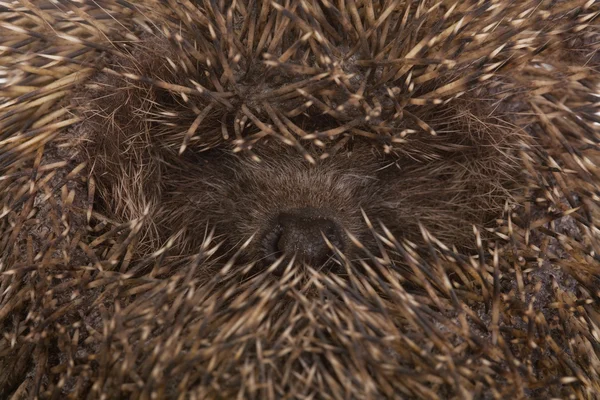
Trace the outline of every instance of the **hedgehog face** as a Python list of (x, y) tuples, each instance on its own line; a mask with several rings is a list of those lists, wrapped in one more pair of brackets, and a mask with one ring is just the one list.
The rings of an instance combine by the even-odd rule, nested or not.
[[(235, 97), (221, 99), (180, 95), (168, 85), (183, 85), (190, 75), (206, 86), (212, 84), (204, 78), (172, 69), (163, 56), (175, 50), (167, 41), (150, 40), (142, 56), (113, 61), (114, 70), (149, 76), (160, 84), (133, 83), (131, 76), (116, 78), (114, 74), (99, 74), (73, 99), (83, 121), (77, 131), (97, 183), (98, 195), (110, 216), (122, 221), (145, 218), (142, 247), (151, 253), (173, 237), (181, 254), (194, 254), (211, 229), (229, 252), (252, 237), (242, 256), (267, 265), (284, 256), (321, 267), (340, 254), (351, 260), (378, 251), (375, 231), (422, 244), (422, 227), (434, 232), (437, 240), (464, 248), (474, 243), (473, 226), (483, 227), (500, 215), (510, 195), (510, 184), (516, 172), (514, 153), (520, 139), (512, 127), (495, 117), (487, 121), (482, 117), (497, 104), (471, 101), (467, 94), (451, 103), (406, 108), (406, 117), (400, 117), (392, 100), (383, 95), (377, 109), (361, 116), (361, 106), (344, 100), (345, 92), (336, 79), (325, 79), (309, 85), (312, 95), (301, 90), (282, 96), (284, 100), (272, 99), (287, 84), (286, 73), (261, 62), (236, 78), (237, 86), (231, 86)], [(312, 106), (318, 94), (337, 107), (326, 112)], [(362, 85), (355, 78), (348, 85)], [(379, 94), (383, 87), (369, 89)]]
[[(216, 233), (232, 247), (254, 236), (246, 251), (246, 257), (271, 264), (284, 254), (321, 268), (335, 254), (329, 247), (334, 246), (350, 259), (362, 256), (350, 238), (366, 246), (371, 253), (377, 250), (373, 235), (367, 226), (364, 215), (378, 228), (386, 227), (394, 236), (417, 242), (422, 241), (419, 223), (435, 231), (440, 239), (460, 246), (473, 241), (472, 227), (484, 225), (501, 212), (507, 193), (498, 186), (497, 171), (478, 170), (475, 165), (493, 159), (507, 164), (507, 158), (464, 145), (460, 154), (447, 152), (430, 161), (419, 161), (396, 154), (384, 154), (369, 142), (357, 141), (351, 147), (311, 164), (306, 162), (294, 148), (274, 142), (257, 145), (252, 153), (262, 161), (256, 162), (251, 156), (220, 149), (198, 154), (189, 163), (185, 172), (169, 174), (163, 186), (163, 207), (157, 218), (163, 223), (161, 230), (168, 232), (185, 231), (190, 249), (199, 245), (207, 226), (214, 226)], [(474, 174), (488, 173), (489, 181), (483, 181)], [(315, 150), (312, 154), (318, 159), (319, 152)]]
[[(257, 162), (247, 155), (212, 149), (212, 155), (198, 155), (199, 165), (178, 178), (174, 177), (166, 183), (167, 200), (159, 218), (168, 225), (167, 231), (184, 230), (190, 233), (189, 237), (201, 239), (207, 226), (214, 226), (217, 234), (223, 238), (230, 247), (239, 244), (254, 235), (254, 239), (247, 248), (247, 257), (273, 262), (281, 255), (295, 256), (300, 260), (320, 265), (326, 262), (332, 254), (322, 235), (333, 245), (345, 253), (352, 247), (347, 232), (360, 239), (366, 238), (365, 226), (361, 213), (361, 208), (369, 212), (376, 203), (379, 210), (384, 208), (380, 198), (382, 182), (378, 170), (384, 166), (385, 157), (381, 157), (370, 145), (357, 146), (352, 152), (332, 156), (313, 165), (308, 163), (295, 151), (284, 145), (271, 143), (257, 147), (255, 154), (262, 160)], [(193, 239), (188, 239), (191, 246), (197, 246)]]
[[(257, 143), (250, 152), (235, 152), (234, 147), (225, 143), (204, 151), (190, 147), (181, 155), (173, 155), (156, 132), (148, 132), (153, 147), (135, 142), (149, 140), (140, 133), (124, 128), (114, 141), (101, 130), (87, 145), (89, 153), (96, 155), (95, 175), (100, 191), (100, 196), (108, 206), (108, 212), (125, 220), (150, 212), (147, 234), (150, 250), (176, 235), (181, 252), (191, 254), (197, 250), (211, 228), (226, 249), (236, 248), (253, 236), (243, 255), (247, 261), (257, 261), (266, 267), (282, 256), (318, 267), (335, 267), (335, 248), (351, 261), (364, 256), (359, 247), (363, 246), (370, 252), (378, 251), (374, 233), (367, 227), (366, 216), (380, 233), (384, 227), (396, 237), (422, 242), (420, 224), (435, 231), (437, 239), (460, 246), (474, 242), (471, 227), (484, 225), (499, 214), (509, 194), (501, 181), (512, 167), (508, 153), (490, 141), (499, 139), (490, 135), (468, 141), (463, 134), (441, 134), (435, 138), (422, 134), (417, 147), (427, 149), (428, 159), (419, 158), (417, 150), (407, 155), (401, 147), (386, 153), (370, 141), (353, 139), (335, 153), (328, 148), (305, 148), (314, 163), (310, 163), (294, 148), (272, 139)], [(137, 146), (144, 151), (133, 151)]]

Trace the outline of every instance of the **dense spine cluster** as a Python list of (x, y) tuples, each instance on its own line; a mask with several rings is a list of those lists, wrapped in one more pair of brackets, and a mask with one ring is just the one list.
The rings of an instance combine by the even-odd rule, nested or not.
[[(596, 1), (262, 0), (27, 1), (0, 1), (0, 398), (335, 398), (387, 398), (460, 399), (551, 398), (595, 399), (600, 394), (600, 244), (598, 227), (600, 195), (600, 89), (600, 4)], [(145, 167), (147, 159), (100, 152), (91, 155), (80, 126), (83, 119), (94, 121), (114, 135), (124, 135), (131, 123), (140, 134), (129, 140), (133, 148), (147, 148), (146, 127), (162, 138), (157, 152), (163, 165), (172, 166), (190, 151), (200, 152), (230, 141), (239, 153), (251, 153), (261, 141), (276, 140), (293, 147), (309, 163), (320, 162), (309, 149), (318, 148), (321, 159), (343, 150), (354, 137), (372, 141), (380, 151), (402, 154), (423, 163), (438, 153), (445, 132), (484, 135), (492, 130), (511, 138), (510, 158), (519, 166), (495, 229), (473, 231), (473, 253), (457, 249), (423, 226), (420, 230), (424, 245), (393, 236), (383, 223), (364, 216), (378, 252), (354, 240), (364, 256), (356, 261), (337, 253), (344, 273), (332, 274), (305, 266), (300, 273), (290, 263), (280, 276), (272, 274), (278, 263), (263, 271), (241, 256), (249, 241), (216, 257), (220, 242), (208, 225), (202, 245), (188, 255), (177, 248), (177, 234), (161, 242), (153, 216), (160, 206), (139, 195), (161, 170)], [(100, 164), (110, 166), (113, 159), (121, 163), (124, 187), (108, 186), (88, 173)], [(83, 102), (87, 93), (99, 94), (93, 108)], [(481, 185), (489, 175), (501, 182), (484, 164)], [(112, 112), (115, 100), (128, 112)], [(128, 209), (110, 210), (114, 204), (127, 204)]]

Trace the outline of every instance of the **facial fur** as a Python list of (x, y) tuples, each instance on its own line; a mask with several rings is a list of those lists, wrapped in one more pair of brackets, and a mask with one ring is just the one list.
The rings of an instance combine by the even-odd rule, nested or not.
[[(124, 221), (145, 216), (145, 247), (151, 252), (172, 237), (182, 253), (193, 254), (212, 228), (225, 248), (232, 249), (253, 237), (243, 256), (253, 260), (274, 259), (264, 241), (277, 226), (277, 215), (308, 209), (335, 223), (342, 232), (339, 245), (349, 259), (362, 257), (351, 238), (357, 239), (371, 251), (377, 250), (373, 234), (365, 222), (364, 215), (381, 231), (383, 224), (394, 236), (419, 243), (423, 241), (420, 225), (434, 232), (439, 240), (463, 248), (474, 242), (473, 227), (488, 227), (511, 199), (510, 187), (517, 173), (514, 158), (521, 136), (505, 121), (476, 119), (488, 105), (460, 99), (451, 105), (437, 105), (427, 131), (418, 127), (418, 117), (407, 118), (396, 127), (403, 135), (393, 138), (341, 134), (315, 141), (303, 140), (297, 147), (278, 137), (264, 137), (247, 143), (244, 139), (271, 127), (256, 127), (251, 118), (239, 117), (250, 105), (259, 103), (265, 89), (277, 91), (279, 86), (267, 67), (243, 76), (243, 96), (232, 98), (230, 108), (215, 106), (215, 101), (187, 100), (150, 85), (101, 74), (79, 91), (73, 103), (84, 119), (76, 131), (86, 157), (93, 160), (91, 172), (99, 188), (98, 195), (110, 216)], [(162, 51), (168, 46), (153, 39), (135, 65), (131, 59), (112, 61), (115, 68), (142, 76), (149, 75), (160, 81), (177, 83), (182, 77), (170, 69)], [(288, 121), (308, 132), (331, 132), (339, 127), (340, 121), (330, 115), (305, 111), (287, 113)], [(270, 113), (273, 106), (262, 102), (250, 116)], [(285, 108), (303, 107), (298, 100)], [(379, 119), (394, 110), (382, 109)], [(196, 124), (191, 141), (188, 130)], [(181, 143), (187, 140), (188, 144), (181, 153)], [(377, 116), (364, 124), (376, 124)], [(157, 51), (146, 54), (151, 46)], [(341, 114), (351, 115), (351, 109)]]

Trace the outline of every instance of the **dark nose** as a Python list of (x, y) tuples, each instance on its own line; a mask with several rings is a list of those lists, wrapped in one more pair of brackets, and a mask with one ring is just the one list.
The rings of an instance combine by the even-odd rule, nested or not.
[(323, 234), (337, 248), (342, 249), (343, 243), (341, 227), (333, 220), (323, 215), (319, 210), (307, 208), (293, 210), (280, 214), (276, 219), (274, 228), (265, 237), (264, 248), (268, 261), (273, 261), (283, 254), (291, 257), (295, 255), (297, 260), (318, 267), (326, 263), (333, 254), (323, 237)]

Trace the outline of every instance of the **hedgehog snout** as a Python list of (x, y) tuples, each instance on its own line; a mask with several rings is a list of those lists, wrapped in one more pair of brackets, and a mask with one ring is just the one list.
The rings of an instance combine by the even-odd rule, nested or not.
[(342, 226), (321, 210), (310, 208), (303, 208), (286, 211), (281, 213), (275, 218), (271, 228), (265, 235), (262, 242), (262, 250), (267, 261), (271, 263), (283, 255), (294, 257), (298, 262), (310, 264), (315, 267), (319, 267), (323, 265), (333, 256), (333, 252), (325, 240), (325, 237), (335, 247), (342, 250), (344, 246)]

